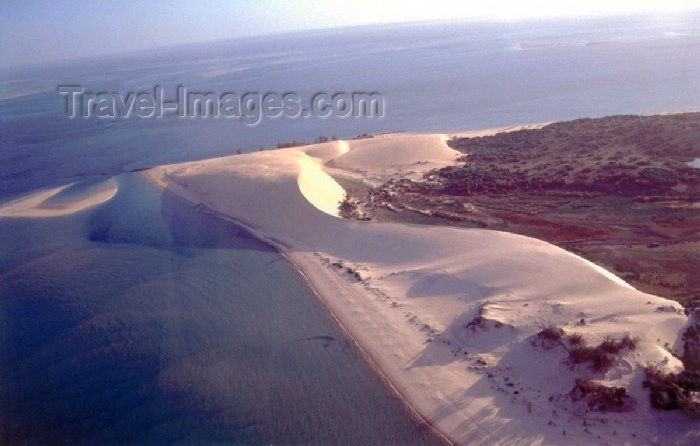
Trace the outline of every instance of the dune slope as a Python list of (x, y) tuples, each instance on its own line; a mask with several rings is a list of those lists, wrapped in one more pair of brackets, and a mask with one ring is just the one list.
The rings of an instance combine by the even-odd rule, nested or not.
[[(639, 292), (617, 278), (586, 261), (551, 244), (528, 237), (496, 231), (355, 221), (338, 218), (333, 208), (344, 196), (342, 188), (323, 170), (329, 168), (372, 174), (399, 165), (432, 165), (449, 161), (453, 155), (443, 148), (441, 135), (399, 135), (359, 141), (342, 141), (158, 167), (147, 173), (160, 185), (250, 228), (254, 233), (279, 247), (308, 279), (338, 321), (353, 336), (375, 366), (418, 413), (456, 444), (575, 444), (660, 442), (689, 445), (698, 440), (697, 426), (677, 413), (656, 413), (649, 407), (647, 391), (642, 386), (644, 364), (661, 362), (668, 371), (680, 368), (680, 361), (670, 352), (681, 353), (680, 334), (688, 320), (677, 303)], [(636, 347), (613, 354), (608, 371), (595, 371), (587, 363), (571, 364), (567, 336), (578, 332), (589, 346), (599, 345), (606, 336), (640, 338)], [(625, 387), (629, 395), (623, 406), (611, 411), (592, 411), (590, 399), (574, 397), (577, 377), (610, 386)], [(562, 339), (548, 344), (538, 335), (547, 325), (563, 329)]]

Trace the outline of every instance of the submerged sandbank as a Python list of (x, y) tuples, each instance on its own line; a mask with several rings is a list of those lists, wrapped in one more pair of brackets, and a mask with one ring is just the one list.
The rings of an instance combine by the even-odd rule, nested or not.
[(116, 195), (118, 188), (117, 181), (113, 178), (95, 184), (83, 185), (73, 183), (33, 193), (0, 206), (0, 217), (18, 217), (33, 218), (56, 217), (75, 213), (108, 201)]

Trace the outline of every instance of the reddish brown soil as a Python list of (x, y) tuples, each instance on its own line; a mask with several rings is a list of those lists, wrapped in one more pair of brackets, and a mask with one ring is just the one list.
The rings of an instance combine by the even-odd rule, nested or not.
[(686, 163), (700, 156), (700, 113), (652, 116), (617, 116), (552, 124), (541, 129), (503, 133), (487, 137), (453, 139), (449, 145), (465, 154), (456, 165), (428, 173), (422, 181), (394, 180), (376, 188), (355, 191), (343, 207), (348, 217), (393, 220), (487, 228), (523, 234), (548, 241), (580, 255), (614, 272), (641, 290), (676, 300), (689, 307), (700, 305), (700, 169), (689, 167)]

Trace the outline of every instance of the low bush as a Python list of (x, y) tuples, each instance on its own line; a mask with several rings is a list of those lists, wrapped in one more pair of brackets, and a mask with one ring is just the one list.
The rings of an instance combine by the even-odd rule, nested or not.
[(629, 397), (627, 391), (624, 387), (610, 387), (587, 380), (581, 379), (577, 379), (576, 384), (572, 390), (571, 394), (574, 399), (583, 399), (587, 400), (590, 409), (596, 411), (600, 411), (621, 410), (625, 405)]
[(607, 353), (614, 354), (618, 353), (624, 348), (620, 342), (609, 336), (606, 336), (603, 341), (599, 346), (600, 349)]
[(625, 348), (631, 351), (636, 349), (639, 342), (639, 338), (637, 337), (632, 338), (629, 334), (625, 334), (620, 341), (621, 345)]
[(655, 409), (664, 410), (681, 410), (688, 415), (694, 417), (700, 417), (700, 371), (694, 371), (684, 370), (678, 373), (665, 373), (655, 366), (649, 366), (645, 368), (645, 379), (642, 385), (650, 391), (650, 403)]
[(561, 340), (565, 334), (564, 330), (560, 328), (553, 325), (549, 325), (536, 334), (536, 338), (533, 342), (533, 345), (539, 346), (546, 349), (550, 349), (555, 347), (557, 345), (561, 344)]
[(634, 350), (637, 346), (638, 338), (632, 338), (627, 334), (618, 340), (607, 335), (602, 342), (596, 347), (587, 347), (581, 335), (575, 334), (569, 337), (569, 344), (571, 347), (569, 353), (569, 361), (574, 364), (584, 363), (589, 362), (593, 371), (603, 373), (608, 371), (613, 364), (616, 356), (623, 350)]
[(609, 336), (606, 336), (603, 341), (600, 345), (599, 348), (608, 353), (614, 354), (618, 353), (624, 349), (633, 350), (637, 347), (638, 338), (631, 338), (628, 333), (619, 340), (617, 340)]
[(608, 371), (614, 362), (614, 358), (602, 349), (600, 347), (593, 347), (579, 346), (571, 349), (569, 353), (569, 358), (572, 363), (575, 364), (590, 362), (591, 368), (596, 372), (603, 373)]
[(538, 333), (537, 336), (542, 339), (553, 341), (557, 341), (561, 339), (565, 334), (564, 330), (560, 328), (553, 325), (549, 325)]
[(585, 345), (585, 341), (582, 335), (578, 333), (574, 333), (568, 337), (568, 341), (570, 346), (575, 348), (576, 347), (584, 347)]
[(682, 359), (686, 369), (691, 370), (700, 371), (700, 309), (696, 309), (691, 315), (691, 320), (692, 322), (685, 331), (682, 337), (684, 344), (684, 351)]

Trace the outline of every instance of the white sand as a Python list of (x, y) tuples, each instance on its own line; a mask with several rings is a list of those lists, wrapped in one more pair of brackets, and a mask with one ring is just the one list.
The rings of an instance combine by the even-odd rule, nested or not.
[[(639, 292), (601, 268), (544, 241), (497, 231), (354, 221), (337, 218), (336, 209), (345, 192), (324, 170), (348, 171), (374, 179), (407, 169), (451, 163), (457, 155), (444, 145), (444, 135), (414, 135), (396, 134), (369, 139), (276, 150), (159, 167), (147, 172), (158, 184), (240, 223), (281, 249), (308, 279), (332, 313), (410, 405), (441, 432), (458, 444), (696, 444), (700, 437), (698, 426), (677, 413), (653, 413), (641, 383), (645, 363), (665, 361), (667, 370), (677, 369), (681, 363), (668, 351), (681, 352), (679, 335), (687, 321), (678, 303)], [(595, 375), (582, 365), (572, 371), (565, 363), (566, 352), (559, 347), (549, 350), (532, 347), (533, 336), (549, 323), (583, 334), (589, 344), (599, 343), (605, 335), (619, 336), (628, 333), (641, 339), (637, 350), (622, 354), (607, 375)], [(583, 402), (573, 403), (569, 395), (577, 376), (589, 376), (607, 384), (628, 386), (635, 406), (621, 413), (592, 413)], [(465, 327), (480, 314), (482, 322), (477, 330)]]
[[(321, 145), (322, 149), (312, 145), (303, 149), (308, 155), (316, 157), (317, 161), (323, 163), (326, 170), (335, 175), (360, 178), (367, 183), (376, 185), (381, 184), (392, 178), (400, 177), (416, 179), (431, 170), (451, 165), (462, 154), (446, 146), (447, 135), (439, 134), (418, 134), (394, 133), (377, 135), (371, 138), (333, 143)], [(427, 146), (430, 150), (426, 151)]]
[(66, 185), (37, 192), (0, 206), (0, 217), (22, 217), (33, 218), (56, 217), (75, 213), (109, 200), (117, 193), (117, 182), (113, 179), (109, 179), (90, 189), (88, 194), (80, 194), (70, 199), (53, 203), (50, 200), (69, 187), (73, 186), (73, 184)]
[(447, 134), (449, 138), (457, 137), (462, 138), (467, 138), (490, 136), (499, 133), (503, 133), (529, 129), (539, 129), (553, 122), (546, 122), (542, 123), (537, 123), (509, 126), (487, 129), (468, 130), (468, 131)]

